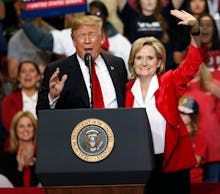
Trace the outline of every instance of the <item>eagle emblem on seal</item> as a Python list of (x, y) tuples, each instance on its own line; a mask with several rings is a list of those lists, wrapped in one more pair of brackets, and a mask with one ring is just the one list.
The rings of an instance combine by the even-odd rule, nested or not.
[(103, 143), (103, 141), (101, 141), (100, 134), (100, 132), (96, 130), (93, 129), (88, 131), (85, 134), (85, 138), (86, 146), (89, 150), (93, 152), (97, 150), (99, 150)]

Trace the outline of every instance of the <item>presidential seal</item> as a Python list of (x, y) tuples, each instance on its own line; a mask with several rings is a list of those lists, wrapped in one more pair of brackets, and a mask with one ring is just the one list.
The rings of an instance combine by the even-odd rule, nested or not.
[(101, 120), (93, 118), (89, 119), (87, 119), (82, 121), (75, 126), (72, 132), (71, 137), (71, 145), (74, 152), (79, 158), (85, 161), (90, 162), (97, 162), (102, 160), (109, 156), (114, 146), (114, 135), (109, 125)]

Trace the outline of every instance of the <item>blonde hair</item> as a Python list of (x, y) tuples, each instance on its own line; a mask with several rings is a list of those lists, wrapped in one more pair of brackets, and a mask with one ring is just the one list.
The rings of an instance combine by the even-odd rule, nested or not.
[(100, 36), (103, 32), (103, 23), (102, 19), (96, 16), (92, 15), (80, 15), (78, 16), (77, 16), (73, 18), (72, 27), (72, 31), (71, 35), (73, 39), (74, 37), (74, 31), (78, 30), (81, 26), (94, 26), (94, 25), (98, 27), (100, 30)]
[(20, 119), (24, 117), (28, 117), (31, 121), (33, 125), (34, 129), (34, 134), (33, 141), (36, 145), (36, 140), (38, 124), (37, 120), (35, 118), (31, 112), (27, 111), (20, 111), (16, 113), (12, 120), (9, 133), (10, 133), (9, 140), (9, 151), (12, 152), (16, 152), (18, 148), (19, 144), (19, 139), (18, 139), (16, 131), (17, 125)]
[(166, 51), (163, 45), (159, 40), (154, 37), (150, 36), (152, 37), (143, 37), (136, 40), (132, 45), (128, 62), (129, 68), (129, 72), (130, 70), (131, 75), (130, 79), (134, 79), (137, 78), (137, 74), (135, 72), (134, 67), (134, 63), (135, 57), (137, 53), (138, 52), (146, 45), (152, 46), (154, 49), (158, 58), (161, 60), (161, 66), (158, 68), (156, 73), (159, 75), (160, 75), (165, 72), (166, 56)]

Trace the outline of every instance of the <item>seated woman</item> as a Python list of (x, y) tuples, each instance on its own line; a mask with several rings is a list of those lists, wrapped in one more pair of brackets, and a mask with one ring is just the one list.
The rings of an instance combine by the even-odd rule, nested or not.
[(13, 118), (10, 129), (10, 143), (9, 152), (5, 152), (0, 155), (0, 173), (7, 177), (15, 187), (25, 187), (36, 186), (40, 183), (35, 173), (35, 166), (36, 160), (35, 156), (36, 150), (36, 145), (37, 127), (38, 129), (37, 121), (33, 115), (33, 114), (28, 111), (24, 112), (20, 110)]
[[(22, 110), (25, 111), (30, 111), (36, 118), (36, 113), (35, 108), (37, 103), (38, 95), (38, 90), (40, 86), (41, 75), (39, 70), (38, 65), (31, 61), (24, 61), (19, 65), (18, 72), (18, 83), (19, 83), (18, 87), (18, 91), (15, 92), (8, 95), (3, 98), (1, 110), (2, 121), (4, 129), (8, 132), (11, 124), (11, 121), (13, 117), (17, 112)], [(8, 146), (8, 140), (6, 139), (4, 150), (7, 150)]]

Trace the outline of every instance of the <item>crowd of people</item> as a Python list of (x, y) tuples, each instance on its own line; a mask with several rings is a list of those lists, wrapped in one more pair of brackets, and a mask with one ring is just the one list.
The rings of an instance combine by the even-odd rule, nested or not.
[[(1, 146), (0, 157), (0, 176), (8, 187), (28, 187), (41, 185), (35, 173), (36, 155), (37, 146), (36, 141), (38, 125), (37, 118), (38, 111), (44, 109), (69, 109), (92, 108), (145, 108), (149, 121), (152, 134), (155, 168), (147, 185), (149, 194), (161, 194), (165, 193), (176, 194), (190, 194), (190, 183), (207, 182), (220, 182), (220, 144), (218, 139), (220, 134), (220, 0), (93, 0), (89, 0), (89, 8), (87, 12), (65, 15), (58, 29), (48, 18), (36, 18), (29, 20), (22, 20), (20, 16), (23, 0), (6, 1), (0, 0), (0, 53), (1, 61), (0, 86), (1, 90), (0, 133)], [(16, 26), (13, 33), (9, 33), (10, 26), (7, 17), (9, 5), (14, 7)], [(85, 63), (85, 56), (88, 52), (91, 57), (94, 76), (90, 77), (90, 70)], [(91, 91), (91, 80), (94, 87)]]

